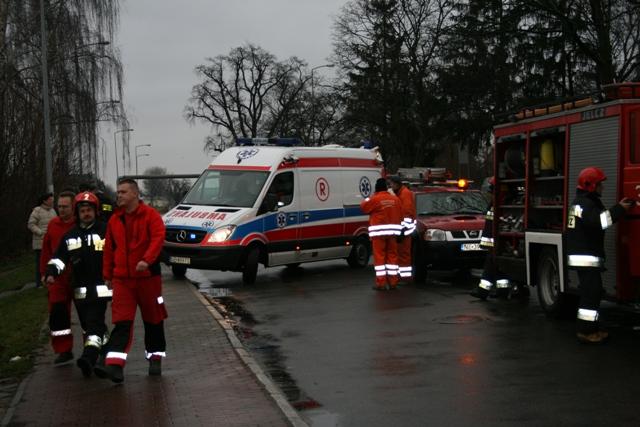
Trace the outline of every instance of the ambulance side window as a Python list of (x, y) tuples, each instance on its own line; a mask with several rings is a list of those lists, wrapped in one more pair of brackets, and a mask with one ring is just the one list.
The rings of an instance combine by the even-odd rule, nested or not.
[(292, 203), (294, 195), (294, 176), (293, 172), (285, 172), (276, 176), (269, 187), (263, 203), (258, 214), (260, 214), (270, 210), (268, 206), (265, 206), (265, 202), (273, 200), (277, 203), (280, 202), (284, 205), (281, 206), (286, 206)]

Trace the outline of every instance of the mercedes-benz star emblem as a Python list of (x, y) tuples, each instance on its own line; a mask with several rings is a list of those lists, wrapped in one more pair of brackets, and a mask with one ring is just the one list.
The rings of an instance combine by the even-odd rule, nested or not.
[(181, 230), (177, 233), (176, 238), (176, 240), (179, 242), (183, 242), (186, 240), (187, 236), (187, 232), (185, 230)]

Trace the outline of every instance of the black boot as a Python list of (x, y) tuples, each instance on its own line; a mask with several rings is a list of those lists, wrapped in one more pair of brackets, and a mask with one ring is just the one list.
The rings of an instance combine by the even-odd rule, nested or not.
[(153, 358), (149, 360), (149, 364), (148, 375), (151, 376), (160, 376), (161, 374), (161, 366), (162, 358)]
[(53, 363), (57, 365), (63, 364), (72, 360), (74, 356), (72, 352), (70, 351), (68, 352), (63, 352), (58, 354)]
[(90, 377), (96, 364), (96, 361), (98, 358), (100, 350), (96, 347), (92, 346), (89, 346), (84, 349), (83, 353), (80, 358), (76, 362), (77, 366), (81, 369), (84, 377)]

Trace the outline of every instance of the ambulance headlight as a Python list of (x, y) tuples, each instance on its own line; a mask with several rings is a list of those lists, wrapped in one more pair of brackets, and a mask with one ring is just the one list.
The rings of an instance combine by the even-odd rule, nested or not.
[(233, 224), (229, 226), (224, 226), (217, 229), (211, 234), (208, 240), (209, 243), (217, 243), (226, 241), (231, 235), (236, 228)]
[(446, 233), (444, 230), (438, 229), (427, 229), (424, 235), (424, 239), (428, 241), (445, 241), (446, 239)]

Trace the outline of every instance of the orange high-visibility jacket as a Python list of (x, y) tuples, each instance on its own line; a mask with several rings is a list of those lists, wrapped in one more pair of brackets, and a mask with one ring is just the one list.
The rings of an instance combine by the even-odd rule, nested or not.
[(410, 189), (403, 185), (399, 190), (397, 195), (401, 202), (402, 210), (402, 214), (405, 220), (414, 220), (416, 217), (416, 212), (415, 195)]
[(363, 212), (370, 215), (369, 222), (369, 237), (386, 236), (397, 236), (401, 234), (403, 217), (402, 214), (401, 203), (398, 197), (386, 191), (380, 191), (375, 193), (361, 202), (360, 207)]

